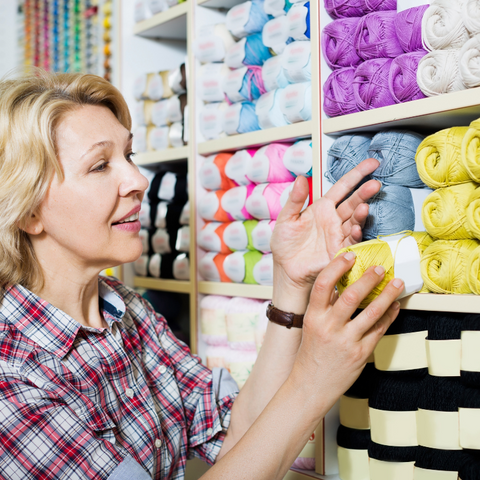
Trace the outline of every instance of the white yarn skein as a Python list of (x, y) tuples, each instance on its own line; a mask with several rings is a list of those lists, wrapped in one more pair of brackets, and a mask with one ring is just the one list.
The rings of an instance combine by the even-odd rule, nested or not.
[(462, 80), (466, 87), (470, 88), (480, 86), (480, 33), (470, 39), (461, 49), (459, 55), (459, 67)]
[(469, 34), (463, 22), (462, 10), (463, 0), (435, 0), (426, 10), (422, 19), (422, 41), (426, 50), (431, 51), (437, 50), (458, 49), (462, 47), (469, 38)]
[(463, 22), (468, 31), (473, 35), (480, 33), (480, 0), (464, 0), (462, 12)]
[(417, 73), (417, 82), (423, 93), (427, 96), (433, 96), (451, 92), (463, 90), (466, 88), (462, 80), (459, 69), (459, 50), (438, 50), (428, 53), (419, 63)]

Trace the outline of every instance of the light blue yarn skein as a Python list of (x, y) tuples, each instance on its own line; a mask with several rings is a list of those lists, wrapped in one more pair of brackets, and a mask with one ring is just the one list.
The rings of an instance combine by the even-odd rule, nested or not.
[(249, 18), (247, 22), (244, 26), (244, 30), (250, 35), (256, 33), (261, 33), (264, 25), (269, 20), (269, 16), (265, 13), (264, 8), (264, 0), (252, 0), (252, 5), (250, 11)]
[(415, 209), (412, 195), (409, 188), (397, 185), (382, 186), (382, 188), (369, 202), (369, 214), (366, 220), (363, 230), (363, 241), (374, 239), (379, 235), (388, 235), (407, 230), (415, 230)]
[(242, 102), (242, 106), (238, 131), (238, 133), (245, 133), (255, 131), (261, 129), (258, 122), (258, 118), (255, 112), (255, 105), (251, 102)]
[[(332, 146), (328, 149), (327, 165), (327, 169), (324, 175), (332, 184), (339, 180), (343, 175), (351, 170), (361, 162), (369, 157), (368, 151), (373, 135), (371, 134), (355, 134), (353, 135), (344, 135), (336, 139)], [(362, 184), (372, 178), (369, 176), (364, 179)]]
[(380, 161), (380, 166), (371, 174), (372, 178), (381, 181), (383, 185), (400, 185), (412, 188), (425, 188), (426, 186), (419, 177), (415, 160), (415, 155), (418, 147), (425, 137), (417, 133), (405, 130), (390, 130), (377, 133), (373, 138), (368, 151), (368, 155)]
[(264, 45), (262, 39), (262, 34), (256, 33), (257, 34), (250, 35), (246, 37), (245, 50), (245, 58), (242, 63), (247, 66), (252, 65), (262, 66), (265, 62), (267, 60), (272, 57), (272, 55), (269, 48)]

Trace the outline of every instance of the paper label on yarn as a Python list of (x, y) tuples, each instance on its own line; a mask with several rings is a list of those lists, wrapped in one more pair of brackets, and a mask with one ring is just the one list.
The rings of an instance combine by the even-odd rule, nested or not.
[(252, 243), (254, 248), (264, 253), (271, 253), (270, 242), (272, 234), (272, 230), (269, 220), (261, 220), (253, 230), (251, 234), (252, 238)]
[(480, 331), (462, 331), (461, 334), (462, 349), (461, 366), (461, 370), (472, 372), (480, 372)]
[(282, 73), (283, 54), (269, 58), (264, 64), (262, 68), (262, 77), (266, 90), (269, 91), (275, 90), (277, 88), (285, 86), (283, 85), (279, 85), (277, 80)]
[(170, 88), (174, 93), (179, 94), (184, 93), (185, 91), (181, 84), (183, 79), (182, 77), (181, 68), (179, 67), (170, 71), (168, 77), (168, 83)]
[(290, 36), (290, 26), (288, 21), (287, 16), (283, 15), (268, 21), (264, 26), (262, 32), (262, 38), (264, 45), (270, 48), (275, 48), (281, 45), (285, 45), (288, 40)]
[(135, 151), (140, 152), (146, 152), (147, 150), (147, 127), (143, 126), (140, 126), (135, 129), (135, 133), (133, 139), (133, 147)]
[(256, 282), (261, 285), (273, 285), (273, 254), (265, 254), (255, 265), (253, 269), (253, 276)]
[(212, 155), (206, 159), (200, 169), (199, 174), (200, 182), (203, 188), (210, 190), (216, 190), (220, 189), (222, 180), (220, 172), (217, 166), (213, 161), (216, 155)]
[(189, 222), (190, 218), (190, 206), (188, 201), (187, 201), (183, 208), (180, 216), (179, 223), (182, 225), (187, 225), (191, 222)]
[(232, 71), (228, 74), (224, 80), (223, 86), (223, 90), (230, 100), (232, 102), (240, 102), (246, 99), (239, 93), (242, 88), (244, 78), (248, 70), (247, 66)]
[(458, 411), (453, 412), (426, 410), (419, 408), (417, 412), (417, 433), (418, 445), (435, 449), (450, 450), (461, 450), (459, 435), (459, 415)]
[(237, 134), (239, 129), (241, 112), (242, 108), (242, 103), (237, 103), (229, 106), (226, 110), (224, 115), (223, 130), (229, 135)]
[(307, 443), (298, 456), (298, 458), (315, 458), (315, 433), (313, 433), (310, 437)]
[(229, 67), (234, 69), (243, 67), (244, 65), (243, 63), (245, 59), (245, 55), (246, 38), (243, 38), (230, 47), (227, 52), (225, 58), (225, 62)]
[(164, 91), (163, 78), (157, 73), (152, 74), (154, 75), (149, 76), (147, 84), (147, 94), (149, 99), (154, 100), (159, 100), (163, 97)]
[[(288, 199), (289, 195), (293, 188), (294, 182), (290, 182), (292, 183), (281, 193), (280, 200), (280, 204), (282, 208), (284, 207)], [(310, 198), (309, 194), (302, 208), (301, 212), (303, 212), (308, 206)]]
[(285, 0), (265, 0), (264, 3), (264, 10), (267, 15), (271, 15), (275, 17), (282, 16), (280, 15), (285, 15)]
[(235, 221), (228, 225), (225, 229), (223, 233), (223, 239), (225, 244), (232, 250), (246, 250), (248, 243), (248, 238), (247, 234), (246, 229), (242, 221)]
[(177, 122), (181, 122), (183, 119), (183, 115), (182, 113), (180, 100), (178, 95), (175, 95), (167, 100), (167, 120), (172, 123)]
[(151, 241), (152, 243), (152, 248), (155, 253), (165, 254), (166, 253), (171, 253), (170, 242), (170, 237), (166, 229), (157, 229), (153, 236)]
[(157, 253), (151, 256), (148, 266), (148, 270), (151, 276), (156, 278), (160, 278), (161, 274), (161, 264), (162, 260), (161, 255)]
[(370, 429), (368, 399), (355, 398), (342, 395), (340, 398), (340, 406), (339, 408), (340, 424), (346, 427), (359, 430), (366, 430)]
[(416, 7), (424, 5), (430, 5), (432, 1), (428, 0), (397, 0), (397, 13), (399, 13), (405, 10)]
[(394, 260), (394, 274), (396, 278), (401, 278), (404, 282), (404, 289), (398, 298), (403, 298), (421, 290), (423, 286), (423, 281), (420, 269), (420, 255), (416, 240), (411, 236), (403, 234), (389, 236), (379, 236), (378, 238), (388, 244), (392, 253)]
[(254, 183), (258, 184), (267, 182), (270, 169), (270, 161), (265, 152), (269, 148), (268, 144), (267, 146), (262, 147), (256, 152), (254, 156), (250, 158), (247, 167), (247, 175), (250, 180)]
[(134, 263), (134, 269), (136, 274), (140, 276), (146, 276), (148, 275), (148, 271), (147, 267), (148, 265), (148, 256), (146, 255), (141, 255)]
[(300, 122), (308, 119), (308, 116), (304, 115), (304, 111), (305, 107), (310, 108), (307, 104), (308, 101), (307, 96), (307, 89), (310, 88), (310, 83), (304, 82), (306, 83), (298, 83), (290, 85), (283, 89), (280, 98), (280, 107), (283, 114), (285, 115), (286, 119), (292, 123)]
[(138, 125), (146, 125), (145, 117), (144, 112), (144, 101), (140, 101), (135, 103), (133, 111), (133, 116), (135, 120), (135, 124)]
[(226, 191), (222, 198), (221, 203), (223, 209), (232, 216), (235, 220), (245, 220), (245, 216), (242, 210), (244, 209), (247, 196), (247, 188), (244, 186), (238, 186), (240, 187), (235, 187)]
[[(337, 452), (339, 468), (339, 477), (344, 480), (370, 480), (368, 450), (361, 450), (347, 449), (342, 447), (338, 447), (338, 452)], [(398, 477), (402, 480), (408, 480), (408, 477)]]
[(417, 446), (417, 434), (416, 411), (395, 411), (379, 410), (371, 407), (369, 408), (370, 426), (370, 430), (372, 441), (379, 444), (395, 447)]
[(413, 480), (458, 480), (459, 476), (458, 471), (443, 471), (437, 470), (425, 469), (415, 466)]
[(134, 6), (134, 19), (136, 23), (144, 20), (148, 17), (147, 16), (146, 0), (136, 0)]
[(267, 201), (263, 195), (264, 191), (268, 186), (269, 184), (266, 183), (257, 185), (253, 190), (252, 193), (246, 202), (246, 207), (248, 212), (254, 217), (261, 220), (264, 219), (270, 219), (270, 213)]
[(225, 47), (221, 38), (214, 33), (214, 25), (209, 25), (200, 29), (196, 42), (196, 56), (200, 62), (205, 63), (217, 62), (223, 60), (225, 53)]
[(149, 234), (148, 230), (144, 229), (141, 229), (139, 233), (142, 245), (142, 254), (148, 254), (149, 246)]
[(155, 227), (164, 229), (167, 228), (166, 215), (167, 217), (168, 209), (168, 202), (161, 201), (157, 206), (157, 211), (155, 221)]
[(137, 100), (141, 100), (144, 96), (146, 90), (147, 82), (147, 76), (148, 75), (144, 74), (137, 77), (136, 78), (134, 82), (134, 86), (133, 91), (134, 96)]
[(289, 36), (296, 40), (310, 40), (305, 34), (307, 27), (306, 18), (307, 20), (308, 8), (303, 4), (296, 4), (289, 10), (287, 14), (287, 18), (289, 23)]
[(215, 192), (210, 192), (202, 198), (198, 205), (198, 211), (200, 216), (205, 220), (215, 220), (215, 215), (218, 210), (220, 206), (219, 200)]
[(164, 126), (162, 127), (157, 127), (153, 128), (149, 131), (148, 138), (149, 144), (153, 150), (162, 150), (168, 148), (169, 144), (169, 126)]
[(206, 104), (201, 110), (199, 116), (199, 124), (200, 130), (202, 134), (206, 140), (214, 139), (219, 137), (223, 130), (223, 112), (220, 108), (220, 103)]
[(173, 263), (173, 275), (175, 279), (180, 280), (190, 280), (190, 268), (189, 259), (186, 254), (179, 254), (175, 259)]
[(142, 206), (140, 211), (139, 214), (139, 220), (141, 224), (142, 227), (146, 228), (150, 228), (151, 226), (150, 212), (151, 208), (149, 203), (143, 202), (142, 201)]
[(226, 18), (226, 25), (228, 30), (236, 37), (241, 38), (249, 34), (244, 29), (244, 27), (247, 23), (249, 19), (252, 2), (251, 1), (247, 1), (231, 8), (228, 12)]
[(150, 11), (152, 14), (156, 14), (165, 11), (169, 8), (169, 6), (166, 0), (148, 0), (148, 7)]
[(310, 65), (311, 53), (311, 46), (310, 41), (295, 41), (288, 45), (285, 49), (282, 55), (282, 66), (288, 79), (294, 83), (309, 81), (311, 77), (311, 69)]
[(415, 217), (415, 224), (414, 231), (426, 231), (422, 220), (422, 211), (424, 202), (426, 198), (429, 194), (433, 192), (433, 189), (427, 188), (415, 189), (411, 188), (410, 190), (412, 197), (414, 207)]
[(190, 243), (190, 227), (188, 226), (183, 226), (178, 230), (176, 242), (175, 247), (176, 250), (180, 252), (187, 252), (189, 251)]
[(255, 330), (258, 319), (258, 314), (254, 312), (246, 312), (244, 313), (226, 313), (225, 317), (226, 321), (227, 334), (228, 342), (255, 342)]
[(227, 335), (226, 319), (225, 315), (225, 311), (220, 309), (214, 309), (200, 308), (200, 317), (201, 333), (205, 335)]
[(175, 174), (171, 172), (166, 172), (161, 181), (160, 186), (158, 192), (158, 198), (163, 200), (170, 201), (174, 198), (175, 193), (175, 189), (177, 178)]
[(404, 480), (413, 480), (414, 476), (414, 461), (410, 462), (401, 462), (383, 461), (372, 458), (369, 458), (369, 468), (370, 480), (383, 480), (387, 479)]
[(215, 230), (222, 224), (218, 222), (212, 222), (207, 224), (202, 228), (198, 234), (198, 245), (206, 251), (217, 252), (221, 251), (221, 240), (215, 232)]
[(176, 148), (180, 148), (184, 145), (183, 136), (184, 129), (183, 124), (179, 122), (175, 122), (170, 126), (169, 131), (169, 143), (172, 147)]
[(255, 107), (255, 111), (258, 118), (258, 122), (262, 129), (273, 128), (287, 125), (288, 123), (281, 111), (279, 100), (279, 90), (273, 90), (262, 95), (258, 100)]
[(244, 253), (246, 252), (239, 251), (231, 254), (226, 257), (223, 265), (224, 271), (227, 276), (232, 282), (239, 283), (243, 282), (245, 275), (245, 264)]
[(480, 437), (478, 433), (480, 430), (480, 409), (466, 408), (459, 407), (459, 420), (460, 442), (462, 448), (480, 450)]
[(168, 123), (167, 119), (168, 105), (168, 100), (161, 100), (156, 102), (152, 105), (151, 116), (152, 122), (155, 126), (159, 127), (166, 126)]
[(224, 100), (224, 93), (222, 87), (222, 81), (228, 68), (222, 63), (213, 63), (211, 64), (205, 65), (200, 69), (199, 86), (199, 95), (202, 100), (208, 102), (220, 102)]
[(247, 161), (251, 156), (247, 150), (239, 150), (229, 159), (225, 167), (225, 172), (226, 176), (240, 185), (247, 185), (251, 183), (247, 178), (245, 174), (246, 170), (245, 166)]
[(216, 252), (209, 252), (201, 258), (198, 265), (199, 273), (205, 280), (219, 282), (221, 279), (220, 274), (214, 261), (214, 259), (217, 254)]
[(449, 340), (432, 340), (426, 339), (426, 349), (429, 375), (443, 377), (460, 377), (461, 361), (461, 339)]
[(285, 152), (283, 159), (283, 164), (288, 170), (296, 175), (305, 175), (311, 172), (313, 161), (311, 139), (300, 141), (289, 147)]

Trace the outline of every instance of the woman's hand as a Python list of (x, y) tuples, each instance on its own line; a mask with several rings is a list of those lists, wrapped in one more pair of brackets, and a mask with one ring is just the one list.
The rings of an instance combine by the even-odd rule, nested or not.
[(380, 163), (374, 159), (367, 159), (345, 175), (321, 198), (308, 207), (304, 212), (300, 213), (308, 194), (308, 181), (303, 177), (298, 177), (288, 200), (278, 217), (272, 237), (271, 244), (274, 261), (274, 284), (280, 297), (286, 295), (296, 295), (292, 292), (298, 292), (296, 304), (301, 306), (296, 313), (305, 313), (306, 301), (301, 301), (302, 297), (306, 298), (319, 273), (326, 267), (340, 249), (358, 243), (362, 238), (362, 228), (368, 215), (367, 201), (381, 189), (380, 182), (372, 180), (359, 187), (350, 197), (346, 198), (364, 177), (372, 173)]

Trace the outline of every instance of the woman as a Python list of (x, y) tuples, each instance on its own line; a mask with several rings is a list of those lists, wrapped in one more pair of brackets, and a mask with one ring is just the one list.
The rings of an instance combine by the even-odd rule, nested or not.
[(114, 279), (99, 277), (100, 270), (135, 260), (141, 253), (138, 214), (147, 183), (132, 161), (130, 116), (122, 95), (107, 82), (95, 76), (75, 74), (51, 75), (36, 71), (36, 75), (0, 82), (0, 282), (3, 288), (0, 309), (0, 479), (114, 479), (183, 478), (187, 456), (197, 456), (215, 465), (204, 478), (281, 479), (322, 417), (359, 374), (373, 348), (398, 313), (399, 303), (394, 301), (404, 287), (400, 280), (392, 281), (378, 299), (353, 320), (349, 320), (361, 301), (384, 277), (383, 267), (372, 268), (336, 301), (334, 284), (354, 263), (353, 253), (331, 260), (340, 248), (359, 241), (368, 209), (364, 202), (379, 190), (378, 182), (368, 181), (344, 201), (352, 189), (379, 164), (370, 158), (344, 177), (327, 195), (299, 215), (309, 190), (305, 178), (299, 178), (277, 222), (272, 241), (275, 275), (273, 304), (279, 311), (305, 315), (304, 327), (288, 329), (270, 322), (261, 352), (252, 373), (240, 394), (226, 370), (209, 371), (172, 335), (164, 320), (143, 298)]

